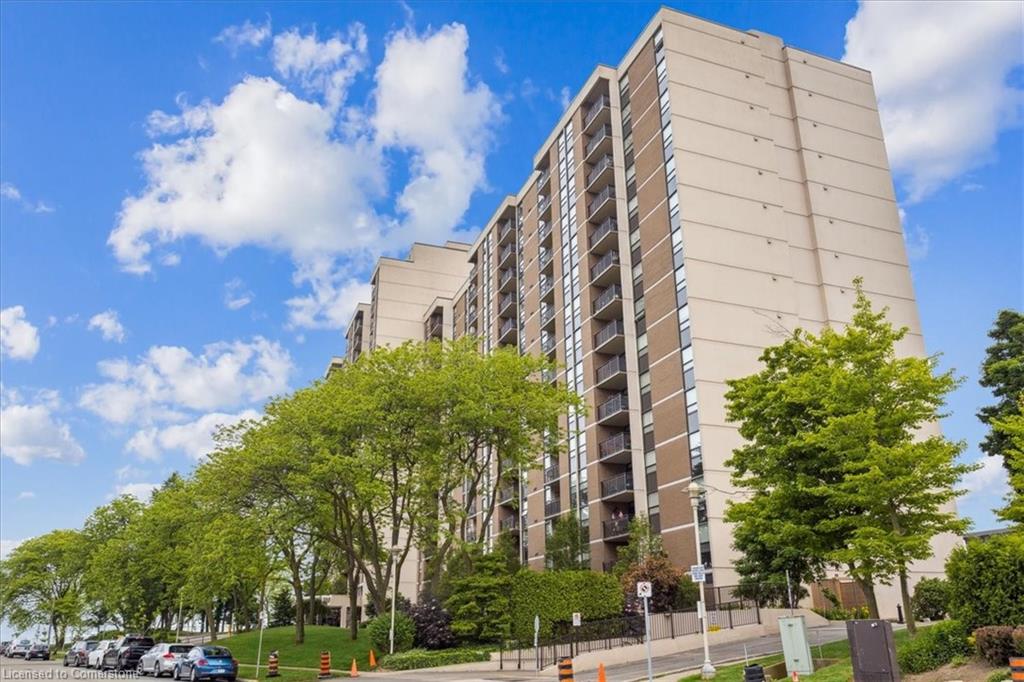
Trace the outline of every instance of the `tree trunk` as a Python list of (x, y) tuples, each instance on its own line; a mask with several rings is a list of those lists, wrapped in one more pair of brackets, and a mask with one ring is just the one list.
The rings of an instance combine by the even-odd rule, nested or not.
[(210, 641), (213, 642), (217, 641), (217, 626), (213, 604), (211, 604), (206, 607), (206, 616), (210, 637)]
[(350, 638), (354, 641), (358, 638), (359, 621), (358, 614), (358, 581), (356, 569), (350, 566), (348, 573), (349, 619)]
[(854, 579), (861, 588), (866, 600), (870, 618), (875, 619), (879, 619), (879, 614), (877, 601), (874, 588), (873, 582), (859, 578)]
[(296, 644), (300, 644), (304, 643), (305, 627), (305, 603), (301, 579), (297, 577), (292, 583), (294, 599), (294, 609), (295, 631), (294, 640)]
[(912, 635), (916, 634), (916, 623), (914, 617), (906, 570), (905, 568), (901, 568), (899, 575), (899, 580), (903, 609), (908, 633)]

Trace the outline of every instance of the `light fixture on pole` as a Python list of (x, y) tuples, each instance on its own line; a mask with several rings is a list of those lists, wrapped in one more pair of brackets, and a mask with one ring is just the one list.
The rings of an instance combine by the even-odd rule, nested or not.
[[(698, 581), (700, 598), (698, 612), (703, 638), (704, 660), (701, 670), (702, 679), (711, 679), (715, 676), (716, 671), (710, 660), (709, 649), (706, 604), (705, 599), (704, 580)], [(703, 567), (699, 529), (698, 512), (701, 497), (704, 493), (704, 488), (695, 481), (691, 481), (687, 491), (691, 502), (697, 562)]]
[(391, 617), (389, 637), (389, 653), (394, 655), (395, 630), (396, 608), (398, 593), (399, 573), (397, 565), (397, 559), (401, 551), (401, 547), (397, 545), (390, 547), (390, 552), (392, 563), (392, 569), (395, 573), (391, 610)]

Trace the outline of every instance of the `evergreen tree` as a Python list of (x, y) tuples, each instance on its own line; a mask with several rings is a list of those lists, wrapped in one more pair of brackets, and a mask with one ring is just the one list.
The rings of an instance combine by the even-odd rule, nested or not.
[(1024, 313), (1012, 310), (1001, 310), (988, 336), (995, 342), (986, 349), (986, 356), (982, 365), (980, 384), (991, 389), (998, 402), (994, 405), (983, 407), (978, 414), (979, 420), (993, 428), (981, 443), (981, 450), (991, 456), (1004, 457), (1004, 465), (1013, 473), (1007, 454), (1012, 447), (1011, 436), (995, 428), (994, 422), (1012, 416), (1018, 412), (1019, 401), (1024, 394)]
[(271, 602), (270, 618), (269, 625), (275, 627), (291, 625), (294, 621), (295, 613), (293, 598), (289, 589), (285, 588), (281, 588), (273, 594)]
[(570, 510), (567, 514), (562, 515), (554, 521), (552, 532), (545, 545), (545, 553), (551, 562), (550, 566), (552, 570), (582, 570), (588, 567), (584, 559), (587, 543), (587, 534), (574, 510)]

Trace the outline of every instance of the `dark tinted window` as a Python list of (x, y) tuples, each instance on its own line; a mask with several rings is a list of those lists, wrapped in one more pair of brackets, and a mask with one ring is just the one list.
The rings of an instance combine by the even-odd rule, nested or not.
[(126, 638), (123, 645), (128, 646), (136, 646), (134, 647), (147, 646), (152, 647), (155, 643), (153, 639), (148, 637), (144, 637), (142, 638)]
[(211, 646), (202, 648), (203, 654), (208, 657), (231, 657), (231, 653), (227, 648)]
[(187, 653), (190, 649), (190, 645), (170, 645), (168, 650), (172, 653)]
[(91, 651), (97, 648), (98, 643), (94, 641), (90, 641), (85, 643), (85, 648), (87, 651)]

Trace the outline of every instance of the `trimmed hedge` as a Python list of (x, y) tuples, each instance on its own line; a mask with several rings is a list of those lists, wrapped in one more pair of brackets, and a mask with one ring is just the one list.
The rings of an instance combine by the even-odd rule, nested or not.
[[(390, 648), (390, 616), (379, 616), (371, 621), (366, 627), (371, 647), (381, 652), (387, 652)], [(412, 648), (415, 634), (415, 627), (410, 617), (402, 611), (397, 611), (395, 615), (395, 636), (394, 648), (396, 652), (401, 652)]]
[(933, 670), (952, 661), (956, 656), (968, 656), (973, 652), (968, 638), (969, 630), (961, 623), (954, 620), (948, 620), (920, 629), (914, 638), (904, 641), (897, 649), (897, 659), (902, 673), (918, 673)]
[(924, 620), (939, 621), (945, 617), (949, 600), (949, 585), (946, 580), (937, 578), (925, 578), (918, 582), (913, 592), (912, 605), (914, 616), (917, 620)]
[(424, 668), (428, 668), (472, 662), (485, 662), (490, 660), (490, 651), (478, 648), (454, 648), (456, 649), (438, 650), (414, 649), (404, 652), (386, 656), (381, 661), (381, 668), (398, 671)]
[(970, 629), (992, 625), (1015, 625), (1024, 623), (1024, 532), (1018, 531), (971, 542), (951, 553), (946, 565), (946, 571), (949, 584), (949, 612), (951, 617), (961, 621)]
[(589, 621), (622, 616), (623, 595), (621, 586), (613, 575), (587, 571), (550, 571), (540, 572), (523, 570), (512, 577), (512, 637), (525, 640), (532, 639), (535, 614), (540, 616), (540, 637), (550, 637), (555, 623), (571, 622), (573, 612), (580, 612), (584, 621)]

